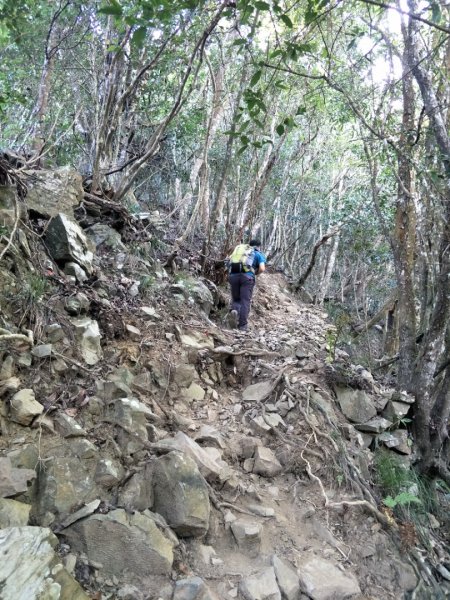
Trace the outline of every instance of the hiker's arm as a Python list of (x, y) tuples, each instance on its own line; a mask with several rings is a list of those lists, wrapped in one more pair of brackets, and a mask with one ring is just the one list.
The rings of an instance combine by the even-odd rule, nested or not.
[(258, 275), (265, 271), (265, 265), (266, 267), (265, 263), (260, 263), (258, 267), (257, 275), (258, 273)]

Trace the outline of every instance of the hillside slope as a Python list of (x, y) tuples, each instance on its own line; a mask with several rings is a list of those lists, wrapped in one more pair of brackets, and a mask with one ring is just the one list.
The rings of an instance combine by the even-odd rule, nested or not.
[[(355, 367), (333, 344), (333, 328), (324, 312), (298, 301), (280, 274), (262, 274), (255, 293), (249, 334), (232, 331), (224, 325), (226, 292), (198, 276), (195, 261), (176, 259), (170, 275), (143, 241), (131, 241), (91, 214), (80, 229), (73, 214), (63, 215), (52, 205), (52, 213), (36, 206), (27, 214), (24, 204), (22, 221), (1, 262), (0, 383), (1, 404), (0, 469), (0, 551), (10, 559), (0, 563), (1, 599), (62, 598), (197, 600), (239, 598), (262, 600), (309, 598), (316, 600), (348, 598), (381, 600), (411, 597), (444, 597), (447, 556), (437, 537), (425, 558), (413, 531), (395, 520), (373, 484), (374, 443), (407, 465), (411, 455), (406, 430), (394, 427), (400, 410), (406, 415), (411, 398), (396, 398), (392, 389), (382, 389), (362, 367)], [(160, 235), (160, 215), (145, 216), (154, 241)]]

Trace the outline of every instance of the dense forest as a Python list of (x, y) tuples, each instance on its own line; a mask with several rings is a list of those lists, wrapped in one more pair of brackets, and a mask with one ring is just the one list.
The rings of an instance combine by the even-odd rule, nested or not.
[[(284, 271), (317, 305), (346, 307), (356, 335), (384, 322), (382, 348), (374, 363), (395, 365), (398, 390), (414, 394), (416, 400), (413, 426), (423, 473), (450, 481), (448, 423), (450, 408), (450, 133), (450, 6), (438, 0), (383, 2), (376, 0), (132, 0), (76, 1), (0, 0), (0, 136), (2, 150), (26, 157), (21, 169), (72, 165), (83, 174), (86, 206), (102, 198), (136, 212), (159, 210), (174, 231), (177, 247), (196, 242), (203, 271), (211, 276), (213, 265), (224, 258), (236, 242), (251, 234), (260, 236), (271, 265)], [(3, 240), (11, 233), (0, 224)]]

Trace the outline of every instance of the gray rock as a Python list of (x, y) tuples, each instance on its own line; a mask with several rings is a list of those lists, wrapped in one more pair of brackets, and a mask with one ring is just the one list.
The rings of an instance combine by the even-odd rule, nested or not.
[(316, 557), (309, 557), (301, 560), (298, 568), (301, 590), (305, 593), (313, 600), (344, 600), (352, 598), (361, 594), (361, 590), (357, 581), (353, 574), (349, 573), (345, 573), (335, 566), (332, 562)]
[(117, 502), (118, 506), (122, 507), (130, 511), (143, 511), (153, 506), (153, 496), (152, 473), (149, 465), (147, 465), (143, 471), (133, 474), (129, 480), (120, 488)]
[(183, 537), (197, 537), (205, 534), (209, 527), (210, 505), (208, 488), (195, 463), (190, 457), (176, 452), (172, 452), (156, 460), (154, 464), (153, 475), (154, 510), (162, 515), (177, 534)]
[(102, 336), (101, 335), (97, 321), (96, 321), (86, 317), (84, 318), (70, 319), (75, 329), (75, 333), (81, 354), (87, 365), (96, 365), (102, 358), (103, 354), (100, 342)]
[(64, 273), (69, 276), (74, 277), (78, 283), (83, 283), (87, 281), (88, 277), (84, 269), (76, 263), (72, 262), (67, 262), (64, 267)]
[(239, 458), (244, 459), (253, 458), (255, 451), (258, 446), (262, 446), (262, 442), (258, 437), (246, 436), (241, 436), (237, 441), (233, 446), (233, 450)]
[(240, 582), (239, 589), (245, 600), (281, 600), (281, 594), (276, 581), (275, 571), (273, 567), (269, 567), (253, 576), (247, 577)]
[(28, 170), (25, 172), (31, 176), (27, 181), (27, 191), (26, 204), (28, 209), (36, 212), (45, 217), (54, 217), (60, 213), (66, 214), (73, 218), (73, 207), (77, 206), (83, 200), (83, 193), (82, 178), (80, 174), (72, 168), (67, 166), (49, 170)]
[(376, 416), (377, 411), (373, 403), (367, 394), (362, 390), (356, 390), (349, 388), (345, 388), (336, 386), (335, 390), (339, 404), (344, 415), (351, 421), (355, 423), (363, 423)]
[(173, 561), (173, 544), (159, 529), (152, 518), (144, 514), (138, 513), (130, 515), (120, 508), (104, 515), (98, 513), (76, 523), (63, 532), (73, 550), (84, 553), (90, 562), (102, 564), (102, 573), (110, 577), (115, 576), (127, 583), (136, 583), (136, 579), (141, 580), (153, 575), (170, 573)]
[(163, 439), (154, 446), (160, 451), (166, 451), (177, 450), (194, 460), (202, 475), (209, 480), (221, 479), (223, 474), (224, 469), (222, 465), (212, 458), (209, 453), (187, 435), (180, 431), (172, 438)]
[(56, 536), (47, 528), (33, 527), (13, 527), (0, 530), (0, 568), (1, 596), (2, 600), (90, 600), (76, 581), (62, 566), (60, 557), (55, 553), (54, 549), (58, 543)]
[(139, 589), (132, 585), (126, 584), (117, 591), (117, 600), (144, 600), (144, 595)]
[(115, 464), (111, 459), (107, 458), (102, 458), (97, 464), (95, 475), (95, 479), (96, 483), (107, 489), (111, 488), (119, 483), (124, 474), (123, 469), (120, 464)]
[(201, 386), (194, 382), (192, 382), (189, 387), (181, 390), (181, 393), (184, 398), (189, 401), (200, 401), (204, 399), (205, 395), (205, 390)]
[(111, 420), (118, 423), (134, 433), (134, 435), (119, 427), (117, 431), (117, 440), (121, 448), (128, 454), (132, 454), (137, 451), (142, 449), (148, 440), (147, 425), (148, 421), (154, 420), (155, 416), (149, 408), (135, 398), (120, 398), (108, 404), (106, 414)]
[(255, 460), (253, 470), (253, 472), (264, 477), (273, 477), (281, 473), (282, 467), (271, 449), (261, 446), (256, 447), (254, 456)]
[(275, 413), (266, 413), (263, 417), (263, 414), (252, 419), (250, 425), (254, 433), (257, 434), (262, 435), (271, 431), (275, 429), (281, 425), (286, 426), (282, 418), (279, 414)]
[(383, 417), (392, 422), (397, 422), (404, 418), (408, 413), (412, 405), (406, 403), (393, 401), (388, 400), (385, 408), (382, 413)]
[(378, 436), (378, 440), (383, 443), (387, 447), (393, 449), (402, 454), (409, 455), (413, 452), (412, 451), (411, 444), (408, 443), (408, 432), (405, 430), (398, 430), (390, 432), (383, 432)]
[(177, 337), (182, 345), (191, 348), (197, 349), (214, 348), (214, 341), (211, 335), (204, 334), (200, 332), (195, 330), (191, 330), (187, 332), (183, 332), (178, 328), (176, 328)]
[(179, 580), (175, 583), (175, 588), (173, 594), (173, 600), (217, 600), (217, 596), (211, 592), (203, 580), (199, 577), (192, 577)]
[(252, 521), (246, 518), (235, 519), (231, 524), (231, 530), (241, 552), (252, 558), (256, 558), (259, 554), (261, 545), (262, 525), (254, 521)]
[(86, 436), (86, 432), (73, 417), (70, 416), (63, 412), (58, 412), (54, 418), (54, 423), (56, 431), (63, 437), (67, 438), (74, 437), (82, 437)]
[(101, 496), (101, 492), (95, 484), (94, 476), (96, 467), (95, 460), (81, 460), (75, 456), (55, 456), (45, 462), (46, 468), (38, 471), (38, 492), (36, 500), (36, 511), (39, 518), (49, 512), (64, 517), (71, 513), (74, 509), (84, 503), (90, 502)]
[(255, 504), (251, 504), (247, 506), (247, 509), (254, 514), (258, 516), (265, 517), (271, 517), (275, 516), (275, 510), (271, 507), (264, 506)]
[(273, 390), (273, 380), (267, 380), (256, 383), (249, 386), (243, 391), (242, 397), (244, 401), (253, 402), (262, 402), (272, 394)]
[(85, 230), (85, 232), (95, 245), (97, 248), (102, 245), (112, 249), (126, 251), (126, 246), (122, 243), (120, 233), (105, 224), (100, 223), (96, 223)]
[(206, 285), (200, 280), (193, 280), (193, 284), (188, 286), (188, 293), (193, 299), (196, 305), (201, 308), (202, 311), (209, 315), (214, 304), (214, 299), (212, 294)]
[(136, 341), (140, 341), (142, 335), (140, 330), (134, 326), (130, 324), (127, 324), (125, 328), (129, 337), (133, 340)]
[(51, 356), (52, 352), (52, 344), (43, 344), (36, 346), (31, 350), (31, 354), (36, 357), (39, 358), (45, 358)]
[(8, 498), (26, 492), (28, 488), (28, 482), (36, 477), (36, 472), (31, 469), (21, 469), (12, 466), (11, 461), (8, 457), (0, 457), (0, 498)]
[(89, 275), (92, 271), (93, 254), (89, 248), (88, 240), (79, 225), (62, 213), (60, 213), (51, 219), (48, 226), (45, 240), (50, 254), (55, 261), (60, 262), (74, 262), (80, 265)]
[(0, 373), (0, 381), (4, 381), (9, 379), (14, 376), (14, 360), (13, 356), (9, 355), (8, 354), (1, 364)]
[(30, 505), (10, 499), (0, 498), (0, 530), (9, 527), (22, 527), (28, 525), (29, 516), (31, 509), (31, 505)]
[(144, 318), (150, 321), (158, 321), (162, 318), (161, 317), (153, 307), (145, 306), (141, 306), (140, 311)]
[(26, 426), (30, 425), (33, 419), (37, 416), (43, 413), (44, 407), (38, 402), (35, 399), (34, 391), (31, 389), (24, 389), (15, 393), (10, 402), (10, 419), (15, 422)]
[(79, 520), (91, 515), (97, 510), (101, 503), (102, 502), (98, 499), (87, 504), (83, 507), (74, 513), (68, 516), (61, 524), (61, 528), (66, 528)]
[[(13, 186), (0, 185), (0, 223), (9, 229), (15, 226), (16, 218), (17, 192)], [(21, 216), (26, 217), (25, 212)]]
[(87, 439), (81, 438), (69, 438), (70, 449), (74, 455), (80, 458), (87, 459), (94, 458), (97, 453), (97, 449), (95, 445)]
[(84, 314), (88, 312), (90, 308), (90, 302), (87, 296), (80, 292), (66, 299), (65, 304), (65, 309), (69, 314), (74, 316)]
[(202, 425), (197, 433), (196, 433), (194, 438), (196, 442), (202, 442), (211, 445), (217, 446), (217, 448), (224, 449), (226, 448), (226, 444), (221, 434), (218, 430), (213, 427), (209, 425)]
[(281, 592), (282, 598), (286, 600), (297, 600), (300, 592), (300, 586), (298, 574), (293, 567), (282, 560), (275, 555), (271, 556), (271, 563), (274, 568), (277, 582)]
[(382, 417), (377, 416), (365, 423), (355, 424), (356, 429), (364, 432), (373, 433), (380, 433), (393, 425), (393, 423)]
[(174, 367), (173, 375), (173, 379), (175, 383), (181, 387), (187, 388), (191, 385), (194, 380), (198, 379), (198, 374), (194, 366), (189, 364), (181, 363)]
[(61, 325), (57, 323), (52, 323), (45, 328), (45, 332), (51, 343), (55, 343), (62, 340), (65, 336), (64, 331)]

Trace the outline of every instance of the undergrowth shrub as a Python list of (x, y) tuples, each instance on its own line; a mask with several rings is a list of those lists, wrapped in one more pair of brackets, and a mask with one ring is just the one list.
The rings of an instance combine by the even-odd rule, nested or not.
[[(412, 467), (405, 467), (400, 457), (385, 449), (378, 449), (375, 453), (374, 463), (375, 467), (375, 480), (383, 496), (383, 504), (392, 511), (395, 516), (401, 521), (414, 523), (416, 532), (420, 535), (429, 524), (429, 514), (439, 514), (439, 504), (436, 494), (436, 487), (434, 482), (421, 475)], [(420, 536), (424, 544), (429, 537), (425, 534)]]

